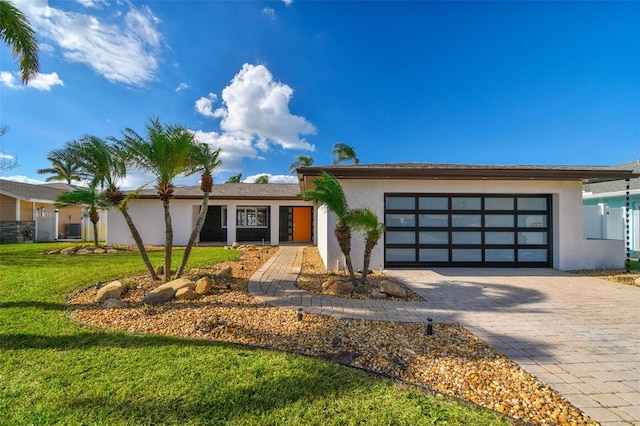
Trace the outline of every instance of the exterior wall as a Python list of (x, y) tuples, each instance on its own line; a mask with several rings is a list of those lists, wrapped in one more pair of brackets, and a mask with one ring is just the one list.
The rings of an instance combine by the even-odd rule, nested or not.
[[(369, 207), (376, 211), (381, 221), (384, 221), (384, 193), (438, 193), (453, 194), (457, 193), (480, 194), (552, 194), (552, 248), (553, 267), (562, 270), (597, 268), (599, 264), (615, 263), (613, 259), (624, 259), (623, 247), (613, 243), (608, 244), (583, 239), (582, 182), (570, 181), (448, 180), (346, 180), (340, 181), (351, 208)], [(318, 247), (326, 266), (331, 270), (342, 257), (337, 241), (333, 234), (335, 219), (333, 215), (320, 212), (318, 221), (320, 238), (318, 242)], [(364, 249), (364, 238), (355, 232), (352, 241), (352, 258), (355, 269), (361, 269)], [(371, 261), (371, 268), (377, 268), (384, 265), (384, 236), (373, 250)]]
[[(270, 232), (265, 238), (264, 244), (279, 245), (279, 206), (308, 206), (312, 204), (302, 200), (220, 200), (210, 199), (209, 206), (227, 206), (227, 244), (231, 245), (235, 242), (238, 235), (236, 231), (236, 208), (240, 206), (249, 206), (253, 207), (264, 206), (270, 207)], [(165, 230), (164, 215), (160, 200), (148, 200), (134, 200), (129, 203), (129, 212), (145, 244), (158, 245), (164, 245)], [(185, 200), (173, 199), (170, 205), (175, 245), (186, 245), (195, 222), (201, 203), (197, 200)], [(134, 244), (133, 239), (121, 213), (113, 209), (108, 212), (107, 244)]]
[(0, 221), (0, 243), (16, 243), (33, 242), (35, 234), (35, 221)]
[(0, 194), (0, 221), (16, 221), (16, 199), (2, 194)]

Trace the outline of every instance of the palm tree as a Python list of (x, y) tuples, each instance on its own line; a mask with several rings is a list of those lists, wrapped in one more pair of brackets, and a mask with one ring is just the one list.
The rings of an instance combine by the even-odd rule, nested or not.
[[(84, 177), (82, 172), (78, 163), (69, 150), (63, 149), (56, 149), (49, 152), (46, 159), (53, 165), (50, 167), (36, 170), (36, 174), (46, 174), (53, 175), (46, 178), (46, 182), (57, 181), (64, 181), (70, 185), (74, 181), (81, 181)], [(66, 146), (70, 146), (73, 142), (69, 142)]]
[(296, 173), (296, 170), (301, 167), (307, 167), (312, 166), (313, 162), (313, 158), (311, 156), (303, 155), (298, 155), (295, 161), (290, 165), (290, 169), (289, 170), (291, 175)]
[(371, 208), (354, 209), (351, 215), (349, 221), (352, 228), (365, 236), (365, 245), (362, 274), (360, 283), (364, 286), (370, 263), (371, 253), (373, 249), (386, 230), (385, 224), (381, 223), (376, 213)]
[(158, 118), (151, 118), (146, 126), (146, 138), (142, 137), (132, 129), (126, 128), (123, 132), (122, 148), (126, 151), (134, 167), (143, 172), (149, 172), (155, 175), (157, 195), (162, 202), (165, 222), (165, 235), (164, 272), (166, 281), (171, 280), (171, 261), (173, 245), (173, 236), (172, 221), (170, 211), (170, 201), (173, 196), (174, 188), (173, 180), (180, 175), (186, 175), (189, 169), (193, 147), (194, 135), (182, 126), (169, 124), (163, 125)]
[(67, 144), (65, 149), (77, 162), (79, 167), (86, 176), (90, 178), (93, 185), (99, 185), (105, 189), (105, 196), (116, 209), (122, 213), (142, 259), (152, 279), (157, 281), (158, 277), (152, 265), (141, 237), (128, 211), (128, 205), (129, 197), (125, 197), (119, 186), (119, 182), (126, 177), (126, 169), (125, 154), (113, 139), (111, 144), (105, 140), (87, 134), (79, 141), (75, 141)]
[(201, 176), (200, 188), (203, 192), (203, 200), (199, 215), (197, 219), (184, 252), (181, 264), (175, 278), (181, 277), (186, 266), (192, 247), (204, 224), (208, 210), (208, 200), (213, 187), (213, 180), (212, 173), (217, 167), (221, 165), (221, 161), (218, 158), (221, 151), (220, 147), (212, 152), (209, 145), (205, 143), (198, 143), (194, 145), (191, 157), (192, 167), (193, 173), (200, 172)]
[(357, 158), (355, 148), (347, 145), (341, 142), (337, 142), (333, 147), (332, 155), (335, 157), (333, 164), (335, 165), (345, 161), (353, 161), (353, 165), (359, 165), (359, 159)]
[(266, 175), (261, 175), (256, 178), (254, 183), (259, 184), (265, 184), (269, 182), (269, 176), (265, 174)]
[(21, 11), (9, 2), (5, 0), (0, 0), (0, 38), (6, 45), (12, 49), (13, 56), (18, 59), (21, 75), (21, 80), (23, 84), (27, 84), (29, 80), (36, 77), (39, 71), (39, 66), (38, 45), (35, 34), (28, 20)]
[(55, 205), (60, 207), (69, 206), (86, 206), (88, 210), (88, 216), (93, 225), (94, 239), (94, 245), (99, 246), (99, 237), (97, 224), (99, 220), (99, 215), (98, 210), (107, 208), (111, 205), (103, 192), (97, 191), (95, 185), (91, 185), (87, 188), (78, 188), (72, 191), (62, 193), (56, 198)]
[(324, 172), (313, 181), (314, 187), (303, 192), (299, 195), (303, 200), (312, 201), (315, 205), (324, 206), (336, 215), (338, 221), (335, 227), (334, 232), (343, 255), (353, 284), (357, 286), (357, 281), (354, 273), (350, 254), (351, 248), (351, 238), (352, 230), (350, 224), (350, 218), (352, 213), (341, 185), (335, 177), (325, 172)]
[(227, 179), (226, 183), (241, 183), (242, 173), (240, 173), (237, 175), (232, 176)]

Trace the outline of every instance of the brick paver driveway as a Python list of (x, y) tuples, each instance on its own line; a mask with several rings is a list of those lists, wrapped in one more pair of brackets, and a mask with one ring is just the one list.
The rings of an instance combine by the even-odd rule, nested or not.
[(443, 268), (432, 270), (392, 270), (387, 273), (401, 279), (426, 299), (429, 314), (436, 322), (458, 322), (558, 391), (572, 403), (603, 424), (629, 424), (640, 425), (640, 288), (633, 287), (548, 269), (508, 269)]

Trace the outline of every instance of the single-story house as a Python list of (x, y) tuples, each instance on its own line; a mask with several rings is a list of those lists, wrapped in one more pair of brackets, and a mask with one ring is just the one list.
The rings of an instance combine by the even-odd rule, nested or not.
[[(583, 184), (583, 203), (585, 207), (585, 236), (595, 238), (625, 240), (626, 234), (627, 216), (629, 229), (629, 247), (631, 256), (637, 256), (640, 251), (640, 178), (634, 176), (628, 180), (624, 179), (592, 179)], [(640, 175), (640, 159), (638, 161), (612, 166), (612, 169), (629, 170)]]
[[(306, 242), (316, 244), (327, 269), (344, 268), (344, 261), (333, 232), (337, 220), (334, 215), (299, 198), (298, 193), (312, 187), (314, 178), (326, 170), (341, 182), (351, 208), (371, 207), (386, 225), (387, 231), (372, 253), (371, 268), (465, 266), (488, 267), (550, 267), (563, 270), (623, 267), (626, 253), (623, 240), (584, 239), (582, 195), (583, 184), (590, 180), (622, 180), (639, 178), (640, 174), (625, 168), (586, 166), (520, 166), (398, 163), (393, 164), (349, 165), (303, 167), (297, 170), (299, 184), (271, 184), (227, 183), (213, 186), (206, 222), (199, 238), (200, 244), (232, 244), (240, 241), (276, 245), (286, 242)], [(146, 244), (164, 244), (164, 221), (162, 207), (152, 188), (141, 192), (129, 204), (129, 211)], [(171, 203), (175, 245), (186, 245), (200, 208), (203, 194), (197, 186), (177, 187)], [(134, 244), (121, 214), (110, 209), (107, 243)], [(355, 234), (352, 243), (352, 255), (356, 269), (362, 268), (363, 239)]]
[[(281, 184), (226, 183), (214, 185), (210, 197), (206, 220), (198, 240), (198, 244), (228, 244), (247, 242), (270, 245), (278, 245), (282, 242), (315, 242), (315, 210), (312, 204), (298, 198), (300, 188), (298, 184)], [(164, 244), (165, 233), (164, 212), (154, 189), (146, 189), (137, 194), (136, 198), (129, 202), (128, 210), (145, 244), (160, 245)], [(177, 186), (170, 204), (175, 245), (186, 245), (200, 210), (203, 194), (198, 186)], [(113, 209), (108, 211), (108, 227), (107, 242), (113, 244), (135, 244), (121, 213)]]
[[(624, 241), (585, 239), (583, 235), (583, 217), (582, 194), (583, 184), (589, 180), (622, 180), (638, 178), (640, 174), (628, 168), (581, 166), (522, 166), (398, 163), (388, 164), (323, 166), (301, 168), (297, 170), (301, 191), (311, 187), (315, 177), (326, 171), (340, 180), (351, 208), (369, 207), (376, 211), (387, 227), (387, 231), (372, 253), (371, 268), (415, 268), (453, 266), (499, 267), (550, 267), (563, 270), (611, 268), (623, 268), (626, 255)], [(326, 266), (331, 269), (344, 266), (344, 261), (333, 233), (337, 218), (323, 209), (319, 209), (316, 228), (318, 248)], [(354, 236), (352, 244), (353, 267), (360, 268), (363, 261), (355, 254), (364, 252), (364, 239)]]
[(58, 195), (74, 189), (73, 186), (62, 183), (40, 184), (36, 185), (0, 179), (0, 241), (7, 243), (14, 243), (38, 241), (53, 241), (58, 239), (81, 238), (82, 207), (75, 206), (62, 208), (55, 207), (54, 202)]

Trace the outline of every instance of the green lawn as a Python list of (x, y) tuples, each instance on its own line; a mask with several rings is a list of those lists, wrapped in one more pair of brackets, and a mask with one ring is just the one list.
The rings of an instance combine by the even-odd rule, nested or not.
[[(108, 331), (80, 325), (67, 319), (63, 312), (64, 301), (69, 293), (94, 283), (145, 272), (142, 262), (136, 252), (107, 255), (77, 256), (50, 256), (37, 254), (63, 244), (0, 245), (0, 425), (43, 424), (132, 424), (385, 424), (402, 425), (434, 424), (471, 425), (507, 424), (503, 419), (491, 412), (411, 390), (365, 373), (316, 359), (219, 343)], [(195, 248), (190, 261), (190, 266), (204, 266), (238, 256), (238, 252), (217, 248)], [(153, 264), (161, 264), (162, 252), (151, 252)], [(176, 267), (183, 251), (175, 250)]]

